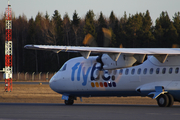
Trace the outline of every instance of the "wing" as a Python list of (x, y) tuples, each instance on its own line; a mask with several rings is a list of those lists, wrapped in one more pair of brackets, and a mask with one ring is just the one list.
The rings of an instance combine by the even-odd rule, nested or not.
[(159, 61), (163, 63), (166, 59), (168, 55), (180, 55), (180, 49), (178, 48), (118, 48), (100, 47), (91, 47), (73, 46), (59, 46), (41, 45), (25, 45), (27, 46), (23, 46), (27, 49), (44, 50), (48, 50), (53, 51), (57, 53), (61, 52), (80, 52), (83, 57), (87, 59), (89, 57), (90, 53), (105, 53), (109, 55), (114, 61), (118, 61), (117, 60), (120, 54), (130, 54), (136, 56), (137, 60), (138, 58), (140, 62), (144, 57), (146, 55), (154, 55)]

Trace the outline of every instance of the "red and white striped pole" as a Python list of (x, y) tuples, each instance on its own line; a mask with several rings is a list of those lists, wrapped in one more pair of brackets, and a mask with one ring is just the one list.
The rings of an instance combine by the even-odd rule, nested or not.
[(13, 48), (11, 47), (13, 47), (12, 40), (12, 12), (10, 7), (12, 6), (10, 5), (9, 4), (9, 0), (8, 2), (8, 8), (6, 8), (6, 12), (5, 25), (6, 33), (5, 31), (6, 36), (5, 41), (5, 68), (4, 70), (5, 74), (4, 72), (5, 86), (5, 90), (6, 92), (11, 91), (12, 91), (12, 72), (13, 70), (12, 71), (13, 64), (12, 66), (12, 61), (13, 51), (12, 53)]

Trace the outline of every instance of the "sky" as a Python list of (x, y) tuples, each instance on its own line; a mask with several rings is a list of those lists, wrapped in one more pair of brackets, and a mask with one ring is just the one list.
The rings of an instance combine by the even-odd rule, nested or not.
[[(80, 18), (84, 18), (86, 14), (89, 10), (93, 10), (96, 16), (95, 18), (97, 19), (101, 11), (105, 17), (109, 17), (111, 12), (112, 11), (113, 11), (115, 15), (119, 18), (123, 17), (125, 10), (128, 16), (129, 14), (133, 15), (140, 12), (145, 13), (148, 9), (154, 25), (155, 20), (159, 17), (162, 11), (167, 11), (170, 18), (172, 19), (175, 13), (176, 12), (180, 11), (180, 0), (9, 0), (12, 10), (17, 18), (20, 15), (25, 14), (28, 20), (29, 19), (33, 16), (34, 19), (38, 12), (42, 12), (44, 16), (46, 12), (47, 11), (51, 18), (55, 10), (58, 10), (61, 15), (62, 18), (66, 12), (72, 20), (72, 16), (75, 10), (77, 11), (78, 15)], [(7, 8), (8, 0), (0, 0), (0, 16), (2, 16), (5, 11), (5, 8)]]

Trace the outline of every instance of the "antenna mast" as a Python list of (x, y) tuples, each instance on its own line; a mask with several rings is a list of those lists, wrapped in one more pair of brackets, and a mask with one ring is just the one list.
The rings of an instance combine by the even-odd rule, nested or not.
[(4, 76), (3, 76), (5, 80), (5, 91), (8, 92), (10, 91), (11, 93), (12, 89), (12, 71), (13, 67), (12, 62), (13, 51), (12, 53), (13, 48), (12, 37), (12, 16), (11, 5), (9, 4), (9, 0), (8, 1), (8, 8), (5, 9), (6, 13), (5, 20), (5, 35), (6, 33), (5, 37), (6, 35), (5, 42), (5, 61)]

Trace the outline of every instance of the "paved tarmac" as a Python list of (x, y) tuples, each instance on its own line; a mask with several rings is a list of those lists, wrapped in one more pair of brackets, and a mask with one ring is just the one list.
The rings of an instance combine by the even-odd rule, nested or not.
[(175, 106), (168, 108), (163, 108), (159, 107), (156, 105), (124, 105), (102, 104), (75, 104), (72, 106), (67, 106), (63, 104), (52, 104), (24, 103), (0, 103), (0, 120), (14, 120), (37, 119), (41, 119), (45, 120), (49, 119), (54, 120), (54, 119), (63, 120), (90, 120), (94, 119), (109, 120), (117, 120), (115, 119), (122, 120), (179, 120), (180, 118), (180, 106)]

